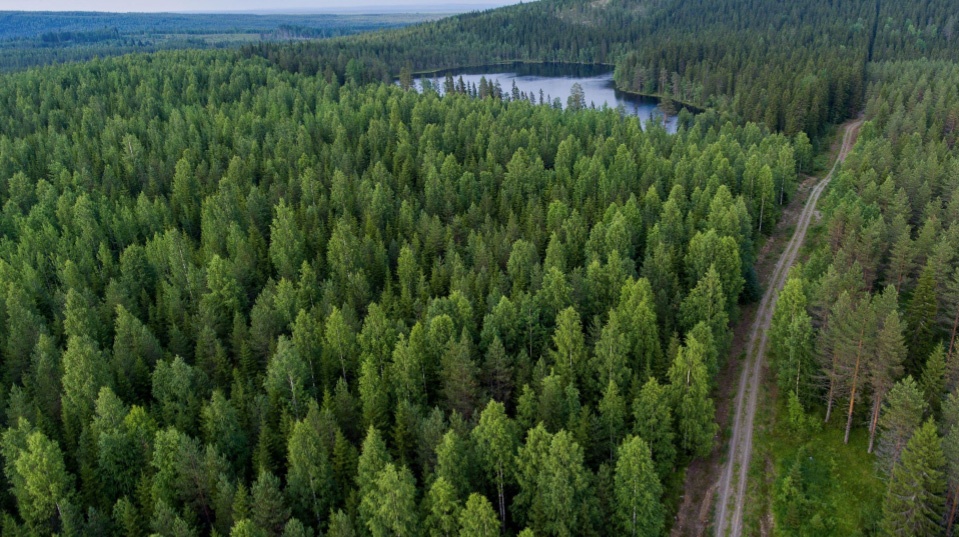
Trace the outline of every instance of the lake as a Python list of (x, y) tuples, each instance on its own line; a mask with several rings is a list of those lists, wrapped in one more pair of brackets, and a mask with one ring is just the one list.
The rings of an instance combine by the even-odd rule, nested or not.
[[(498, 82), (505, 95), (512, 95), (514, 85), (518, 93), (534, 98), (536, 102), (558, 103), (565, 108), (573, 86), (578, 83), (583, 89), (586, 105), (601, 108), (605, 106), (612, 108), (622, 107), (625, 113), (639, 117), (644, 125), (649, 120), (663, 121), (664, 116), (658, 106), (659, 99), (620, 92), (614, 87), (612, 70), (606, 66), (549, 63), (544, 64), (514, 63), (441, 71), (422, 76), (417, 76), (414, 81), (417, 88), (421, 90), (424, 80), (429, 80), (439, 92), (443, 93), (443, 83), (447, 73), (451, 74), (458, 85), (460, 77), (466, 85), (474, 85), (478, 88), (483, 77), (490, 83)], [(677, 125), (676, 116), (671, 116), (664, 121), (668, 132), (675, 132)]]

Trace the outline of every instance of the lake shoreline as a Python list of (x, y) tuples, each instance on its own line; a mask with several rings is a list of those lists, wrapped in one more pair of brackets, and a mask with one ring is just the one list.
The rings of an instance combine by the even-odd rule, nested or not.
[[(604, 74), (613, 74), (616, 65), (611, 63), (591, 62), (521, 60), (504, 60), (482, 64), (417, 71), (412, 73), (413, 77), (418, 79), (443, 77), (447, 74), (461, 74), (465, 71), (476, 70), (490, 70), (496, 68), (507, 68), (513, 66), (571, 67), (604, 69)], [(667, 96), (655, 93), (648, 93), (622, 88), (617, 85), (614, 78), (611, 78), (612, 87), (614, 91), (630, 98), (646, 100), (658, 104), (667, 98), (673, 102), (676, 108), (676, 113), (665, 116), (669, 118), (676, 118), (680, 110), (684, 109), (694, 114), (699, 114), (705, 112), (705, 108)]]

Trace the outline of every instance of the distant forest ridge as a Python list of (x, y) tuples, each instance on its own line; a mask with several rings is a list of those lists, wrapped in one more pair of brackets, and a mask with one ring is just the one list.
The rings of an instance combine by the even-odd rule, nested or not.
[(614, 64), (617, 88), (726, 111), (792, 136), (802, 131), (814, 138), (863, 109), (867, 63), (891, 60), (956, 59), (958, 49), (955, 44), (957, 0), (908, 4), (884, 1), (772, 0), (547, 0), (476, 13), (470, 13), (394, 30), (329, 40), (303, 42), (290, 46), (279, 43), (256, 43), (244, 48), (246, 54), (263, 56), (286, 70), (361, 82), (390, 80), (405, 65), (415, 72), (501, 61), (549, 61)]
[(239, 14), (221, 13), (199, 14), (171, 13), (116, 13), (94, 12), (39, 12), (11, 11), (0, 13), (0, 40), (34, 38), (50, 33), (88, 32), (105, 28), (115, 29), (122, 34), (184, 33), (189, 34), (230, 33), (258, 33), (269, 32), (283, 26), (311, 28), (327, 35), (345, 33), (334, 31), (349, 27), (360, 27), (366, 30), (395, 27), (424, 20), (431, 17), (419, 14), (405, 16), (399, 13), (391, 13), (388, 21), (381, 14), (358, 13), (343, 14), (325, 13), (303, 14)]
[(390, 14), (341, 14), (325, 13), (303, 14), (226, 14), (59, 12), (0, 12), (0, 72), (14, 71), (37, 66), (133, 53), (186, 48), (227, 48), (249, 43), (314, 39), (344, 36), (362, 32), (391, 29), (438, 18), (439, 14), (417, 14), (397, 12), (395, 8)]

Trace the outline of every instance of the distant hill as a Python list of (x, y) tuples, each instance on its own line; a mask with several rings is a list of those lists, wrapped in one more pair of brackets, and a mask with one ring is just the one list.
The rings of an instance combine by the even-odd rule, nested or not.
[(361, 13), (343, 14), (324, 13), (306, 14), (225, 14), (57, 12), (21, 12), (0, 12), (0, 70), (9, 71), (45, 64), (138, 52), (148, 52), (167, 49), (232, 47), (240, 44), (261, 41), (284, 41), (335, 37), (370, 31), (397, 28), (409, 24), (438, 18), (440, 14), (391, 12), (378, 14)]
[(247, 53), (265, 56), (288, 70), (310, 73), (329, 70), (346, 79), (350, 61), (353, 74), (362, 73), (363, 80), (388, 80), (406, 65), (414, 71), (440, 69), (502, 61), (558, 61), (616, 64), (616, 83), (620, 89), (663, 96), (704, 106), (723, 108), (787, 133), (803, 131), (814, 134), (860, 110), (868, 60), (911, 59), (922, 56), (954, 59), (958, 50), (951, 41), (959, 1), (952, 0), (914, 12), (910, 5), (869, 0), (834, 1), (822, 0), (544, 0), (462, 15), (390, 31), (291, 46), (264, 42), (247, 48)]

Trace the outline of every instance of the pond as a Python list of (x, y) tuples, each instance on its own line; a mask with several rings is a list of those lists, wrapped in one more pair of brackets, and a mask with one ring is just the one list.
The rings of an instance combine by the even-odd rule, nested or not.
[(565, 107), (576, 83), (583, 89), (583, 100), (586, 106), (622, 108), (625, 113), (639, 117), (643, 124), (649, 121), (665, 122), (667, 132), (674, 133), (677, 127), (676, 116), (665, 117), (659, 106), (659, 99), (621, 92), (614, 87), (612, 70), (606, 66), (551, 63), (513, 63), (441, 71), (414, 77), (416, 88), (422, 90), (424, 80), (428, 80), (442, 94), (446, 74), (452, 75), (455, 84), (459, 84), (461, 78), (465, 85), (479, 88), (483, 77), (489, 83), (498, 84), (505, 96), (514, 96)]

